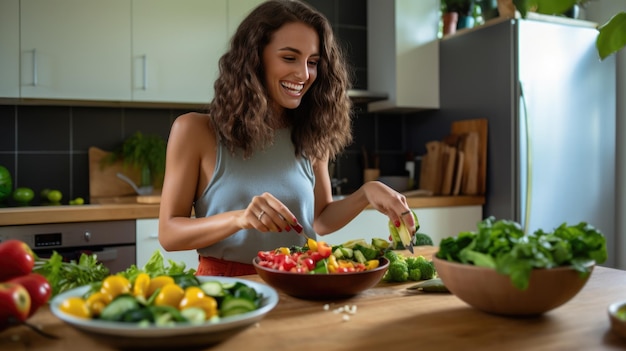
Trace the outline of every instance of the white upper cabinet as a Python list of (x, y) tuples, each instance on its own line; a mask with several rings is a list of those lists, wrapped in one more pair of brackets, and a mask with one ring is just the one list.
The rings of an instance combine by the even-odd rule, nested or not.
[(227, 22), (226, 18), (227, 0), (132, 0), (132, 100), (138, 101), (197, 103), (209, 103), (213, 96), (213, 85), (218, 73), (218, 60), (226, 50), (227, 40)]
[(15, 98), (19, 97), (19, 0), (0, 0), (0, 97), (4, 97)]
[(130, 37), (130, 3), (126, 0), (20, 0), (20, 34), (21, 38), (20, 65), (20, 86), (22, 98), (39, 98), (84, 100), (129, 100), (131, 96), (129, 83), (131, 46)]
[(368, 0), (368, 85), (370, 89), (387, 93), (389, 99), (370, 103), (368, 107), (369, 112), (391, 112), (414, 111), (439, 108), (439, 43), (437, 34), (439, 23), (439, 0)]

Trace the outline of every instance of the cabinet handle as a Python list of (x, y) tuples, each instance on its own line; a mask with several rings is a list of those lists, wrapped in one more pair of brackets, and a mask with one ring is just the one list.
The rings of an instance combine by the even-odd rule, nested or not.
[(33, 49), (32, 52), (33, 52), (32, 56), (33, 56), (32, 62), (33, 76), (33, 86), (37, 86), (38, 84), (38, 67), (37, 62), (36, 49)]
[(147, 55), (144, 54), (142, 57), (143, 65), (143, 85), (142, 90), (147, 90)]

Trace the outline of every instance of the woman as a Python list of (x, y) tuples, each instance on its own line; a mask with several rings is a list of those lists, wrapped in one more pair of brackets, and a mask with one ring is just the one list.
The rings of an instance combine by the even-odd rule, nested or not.
[[(245, 18), (232, 38), (230, 49), (220, 60), (220, 75), (215, 84), (215, 96), (206, 114), (190, 113), (178, 117), (173, 124), (168, 142), (166, 166), (159, 220), (159, 241), (167, 251), (197, 249), (200, 257), (197, 275), (223, 275), (232, 276), (256, 273), (251, 262), (258, 252), (293, 245), (303, 246), (306, 239), (298, 234), (303, 232), (310, 236), (329, 234), (343, 227), (369, 204), (386, 215), (399, 226), (402, 219), (412, 229), (414, 225), (405, 197), (379, 182), (368, 182), (355, 192), (341, 200), (333, 202), (327, 163), (351, 142), (351, 105), (347, 92), (349, 84), (345, 62), (327, 19), (304, 3), (293, 0), (276, 0), (262, 3)], [(190, 218), (193, 205), (196, 218)]]

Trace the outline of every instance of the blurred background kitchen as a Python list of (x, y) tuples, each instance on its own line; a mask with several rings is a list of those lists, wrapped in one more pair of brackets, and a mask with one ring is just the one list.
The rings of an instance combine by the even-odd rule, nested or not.
[[(166, 139), (173, 120), (182, 113), (201, 110), (210, 100), (213, 72), (191, 75), (207, 88), (194, 90), (192, 97), (179, 86), (171, 85), (178, 91), (166, 99), (150, 96), (146, 87), (157, 86), (168, 77), (152, 75), (154, 63), (144, 50), (164, 45), (141, 31), (156, 30), (165, 43), (173, 39), (167, 37), (169, 28), (194, 31), (193, 27), (180, 29), (180, 22), (211, 21), (212, 25), (225, 24), (226, 31), (215, 31), (218, 43), (224, 43), (233, 25), (257, 0), (231, 0), (222, 2), (232, 16), (227, 18), (210, 18), (210, 12), (180, 10), (181, 17), (169, 13), (158, 22), (159, 15), (151, 12), (150, 1), (132, 0), (132, 21), (128, 1), (90, 2), (27, 0), (0, 0), (0, 165), (7, 167), (14, 177), (14, 186), (30, 187), (37, 193), (46, 187), (62, 190), (65, 199), (83, 197), (89, 204), (89, 166), (88, 149), (93, 146), (106, 150), (112, 150), (137, 131)], [(419, 0), (413, 24), (416, 33), (423, 33), (423, 47), (410, 71), (403, 69), (405, 62), (395, 61), (401, 48), (383, 49), (371, 47), (373, 31), (393, 28), (394, 24), (376, 24), (376, 18), (387, 18), (385, 13), (368, 14), (368, 0), (307, 0), (327, 16), (346, 49), (354, 74), (354, 143), (341, 155), (332, 169), (332, 177), (338, 180), (335, 192), (350, 193), (362, 184), (364, 168), (378, 167), (382, 176), (407, 175), (406, 162), (412, 160), (419, 171), (420, 155), (426, 154), (426, 142), (444, 139), (450, 130), (450, 124), (437, 122), (446, 108), (440, 98), (440, 51), (442, 28), (440, 2), (436, 0)], [(624, 110), (625, 92), (625, 54), (621, 52), (614, 58), (617, 67), (616, 98), (616, 151), (614, 199), (608, 206), (615, 209), (615, 222), (610, 234), (610, 245), (616, 247), (614, 264), (626, 269), (626, 229), (620, 215), (626, 205), (622, 182), (626, 155), (621, 135), (626, 118)], [(132, 77), (133, 85), (93, 92), (88, 90), (103, 86), (99, 79), (90, 78), (78, 84), (78, 91), (68, 96), (58, 95), (46, 85), (55, 79), (54, 75), (82, 69), (104, 80), (113, 79), (112, 75)], [(44, 49), (32, 49), (46, 43), (56, 50), (93, 50), (99, 55), (108, 55), (113, 47), (124, 53), (101, 62), (77, 65), (54, 63)], [(576, 16), (581, 19), (601, 23), (617, 12), (626, 10), (626, 0), (596, 0), (587, 2)], [(32, 31), (35, 27), (67, 21), (63, 8), (68, 6), (83, 12), (83, 18), (73, 24), (82, 28), (61, 26), (50, 32)], [(485, 118), (485, 105), (457, 112), (450, 120)], [(199, 61), (214, 64), (221, 52), (213, 48), (211, 52), (187, 51)], [(407, 86), (416, 90), (412, 106), (402, 106), (399, 100)], [(131, 28), (133, 46), (110, 44)], [(475, 5), (470, 26), (481, 26), (484, 19), (479, 7)], [(382, 51), (384, 64), (373, 67), (370, 62), (374, 51)], [(165, 51), (176, 52), (175, 57), (185, 56), (186, 47), (161, 47)], [(392, 80), (393, 91), (378, 83), (381, 74)], [(385, 106), (385, 100), (390, 94), (399, 98), (397, 106)], [(119, 66), (115, 60), (119, 57), (133, 57), (131, 66), (123, 58)], [(413, 188), (419, 185), (419, 172), (415, 170)], [(394, 0), (396, 6), (408, 6), (406, 1)], [(117, 9), (122, 9), (128, 17), (117, 17)], [(109, 19), (113, 19), (115, 31), (102, 30), (112, 25)], [(46, 68), (62, 66), (60, 70), (49, 72)], [(211, 33), (211, 26), (200, 29)], [(107, 60), (112, 67), (101, 67)], [(203, 1), (188, 1), (190, 6)]]

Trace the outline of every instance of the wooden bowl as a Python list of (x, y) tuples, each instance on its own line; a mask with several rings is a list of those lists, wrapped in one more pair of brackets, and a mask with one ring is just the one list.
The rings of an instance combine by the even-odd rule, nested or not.
[[(448, 289), (461, 300), (474, 307), (485, 312), (501, 315), (516, 316), (526, 316), (539, 315), (560, 306), (568, 301), (578, 293), (586, 283), (590, 275), (581, 276), (579, 272), (568, 266), (545, 269), (536, 269), (531, 272), (529, 287), (525, 290), (519, 290), (512, 283), (509, 276), (500, 274), (494, 269), (448, 261), (434, 256), (433, 261), (438, 275)], [(595, 265), (592, 261), (589, 265), (592, 270)]]
[(621, 318), (617, 316), (619, 308), (626, 308), (626, 301), (619, 301), (621, 302), (616, 302), (610, 305), (608, 309), (609, 318), (611, 326), (611, 330), (618, 335), (626, 339), (626, 319)]
[(328, 300), (346, 298), (356, 295), (374, 286), (380, 281), (387, 270), (389, 265), (389, 260), (385, 257), (380, 258), (380, 265), (375, 269), (362, 272), (325, 274), (306, 274), (281, 271), (259, 265), (259, 259), (258, 257), (253, 260), (253, 264), (258, 274), (266, 283), (274, 288), (292, 296), (304, 299), (315, 300)]

